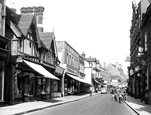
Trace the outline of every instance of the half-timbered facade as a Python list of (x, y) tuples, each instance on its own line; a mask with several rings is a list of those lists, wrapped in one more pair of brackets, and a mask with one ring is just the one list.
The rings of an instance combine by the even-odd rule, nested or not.
[(28, 101), (38, 100), (52, 98), (53, 96), (53, 83), (55, 80), (59, 80), (58, 78), (53, 75), (57, 64), (57, 55), (55, 49), (54, 51), (55, 47), (53, 43), (49, 49), (44, 45), (43, 41), (41, 41), (37, 27), (36, 16), (32, 14), (23, 14), (19, 15), (13, 12), (8, 8), (7, 7), (6, 26), (6, 36), (10, 38), (11, 40), (10, 49), (11, 47), (10, 53), (11, 53), (10, 57), (9, 66), (7, 66), (6, 82), (6, 86), (5, 99), (7, 104), (13, 104)]

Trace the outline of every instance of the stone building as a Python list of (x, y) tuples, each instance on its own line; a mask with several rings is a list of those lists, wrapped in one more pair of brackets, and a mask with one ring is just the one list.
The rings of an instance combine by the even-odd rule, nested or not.
[(61, 92), (62, 96), (64, 96), (69, 95), (82, 93), (84, 90), (83, 82), (85, 84), (91, 85), (89, 84), (85, 81), (84, 66), (84, 58), (81, 56), (80, 55), (76, 50), (65, 41), (57, 41), (56, 43), (57, 47), (58, 55), (60, 62), (61, 62), (59, 66), (63, 67), (65, 70), (63, 75), (62, 76), (61, 81), (62, 79)]
[(130, 31), (130, 67), (128, 68), (129, 70), (129, 94), (135, 98), (139, 98), (142, 100), (140, 101), (145, 101), (145, 103), (151, 103), (150, 94), (150, 77), (149, 79), (150, 73), (150, 64), (149, 62), (150, 58), (149, 54), (150, 50), (150, 45), (149, 38), (150, 34), (149, 25), (150, 21), (149, 20), (149, 14), (150, 2), (147, 0), (141, 0), (137, 5), (137, 3), (133, 1), (132, 4), (132, 8), (133, 12), (132, 17), (132, 23)]

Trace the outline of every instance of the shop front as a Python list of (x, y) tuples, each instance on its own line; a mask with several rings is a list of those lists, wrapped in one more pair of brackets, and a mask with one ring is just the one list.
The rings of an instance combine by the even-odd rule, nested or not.
[(62, 96), (61, 91), (61, 83), (62, 85), (61, 80), (64, 73), (64, 68), (59, 66), (60, 65), (56, 66), (55, 70), (54, 75), (58, 77), (60, 80), (55, 80), (54, 83), (54, 90), (53, 97), (61, 97)]
[(49, 72), (43, 67), (40, 64), (29, 61), (22, 59), (17, 61), (17, 65), (14, 71), (15, 71), (14, 80), (14, 103), (26, 102), (28, 101), (43, 100), (52, 98), (53, 88), (52, 89), (54, 80), (59, 80), (59, 79)]
[(134, 85), (135, 87), (134, 82), (135, 84), (134, 79), (134, 71), (132, 67), (129, 72), (129, 76), (130, 74), (129, 78), (129, 82), (128, 91), (131, 96), (134, 96), (134, 90), (135, 89)]
[(135, 86), (134, 94), (134, 98), (140, 98), (141, 92), (141, 70), (140, 66), (136, 66), (134, 70), (134, 85), (135, 83), (134, 88)]
[(79, 77), (79, 73), (78, 70), (75, 70), (69, 67), (67, 66), (69, 65), (65, 65), (63, 66), (64, 68), (64, 72), (62, 76), (61, 83), (61, 92), (62, 96), (77, 94), (81, 94), (79, 93), (83, 92), (81, 93), (86, 92), (85, 89), (85, 88), (88, 89), (89, 89), (89, 88), (91, 85), (91, 83), (90, 83), (83, 78), (83, 79)]
[(77, 78), (79, 77), (68, 73), (66, 73), (66, 81), (65, 79), (66, 83), (65, 81), (66, 86), (66, 90), (65, 91), (67, 95), (76, 95), (80, 93), (80, 80)]
[(9, 56), (10, 54), (7, 45), (8, 47), (9, 40), (7, 38), (0, 36), (0, 106), (3, 105), (5, 100), (4, 99), (4, 91), (5, 81), (4, 83), (5, 77), (5, 65), (6, 67), (8, 62)]

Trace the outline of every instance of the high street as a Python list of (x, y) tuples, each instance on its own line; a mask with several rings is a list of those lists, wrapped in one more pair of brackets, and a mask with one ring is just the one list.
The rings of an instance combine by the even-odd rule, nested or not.
[(33, 112), (27, 113), (26, 115), (59, 115), (102, 115), (100, 114), (105, 115), (135, 115), (137, 114), (124, 103), (119, 103), (111, 100), (111, 94), (96, 94), (98, 95), (94, 95), (91, 97), (85, 98), (81, 100), (75, 101), (61, 105), (56, 106), (48, 108)]

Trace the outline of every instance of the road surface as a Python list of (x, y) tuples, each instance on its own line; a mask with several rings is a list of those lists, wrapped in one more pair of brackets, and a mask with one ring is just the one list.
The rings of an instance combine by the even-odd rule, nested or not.
[(91, 97), (85, 98), (84, 99), (72, 102), (61, 105), (56, 106), (41, 110), (25, 114), (28, 115), (137, 115), (134, 111), (129, 108), (125, 103), (119, 103), (111, 100), (112, 95), (110, 94), (96, 94)]

